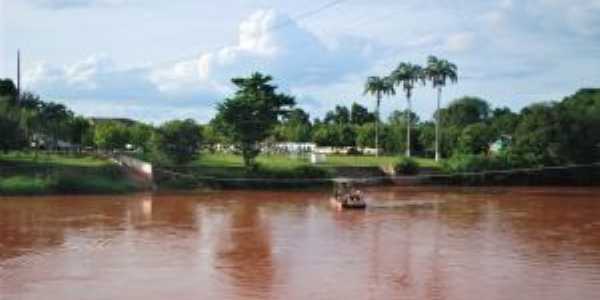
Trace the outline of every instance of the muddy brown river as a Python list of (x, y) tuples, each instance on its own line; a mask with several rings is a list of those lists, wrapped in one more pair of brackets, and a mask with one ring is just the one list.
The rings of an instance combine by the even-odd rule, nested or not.
[(369, 207), (364, 211), (335, 211), (328, 204), (329, 193), (322, 191), (283, 192), (235, 191), (195, 193), (113, 196), (0, 197), (0, 299), (92, 300), (101, 299), (486, 299), (600, 299), (600, 188), (414, 188), (372, 187), (365, 190)]

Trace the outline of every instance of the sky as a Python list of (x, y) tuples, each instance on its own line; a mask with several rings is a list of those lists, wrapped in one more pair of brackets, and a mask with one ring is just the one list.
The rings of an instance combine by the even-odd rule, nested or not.
[[(559, 100), (583, 87), (600, 87), (600, 0), (306, 0), (302, 1), (230, 0), (171, 0), (0, 0), (0, 78), (16, 78), (16, 50), (21, 49), (23, 61), (23, 84), (26, 89), (41, 95), (43, 99), (66, 104), (76, 112), (85, 116), (128, 117), (155, 124), (177, 118), (192, 118), (202, 122), (208, 122), (215, 113), (216, 104), (235, 92), (229, 80), (233, 77), (247, 76), (256, 71), (271, 74), (280, 90), (295, 96), (298, 106), (308, 111), (312, 117), (321, 117), (336, 105), (349, 105), (354, 101), (373, 109), (376, 101), (363, 93), (364, 81), (371, 75), (386, 76), (401, 62), (424, 64), (429, 54), (445, 58), (458, 65), (459, 81), (443, 90), (443, 105), (461, 96), (479, 96), (489, 101), (494, 107), (507, 106), (515, 110), (538, 101)], [(430, 86), (420, 86), (414, 91), (413, 106), (422, 119), (430, 119), (435, 108), (435, 94)], [(382, 117), (397, 109), (405, 109), (406, 101), (400, 93), (382, 101)]]

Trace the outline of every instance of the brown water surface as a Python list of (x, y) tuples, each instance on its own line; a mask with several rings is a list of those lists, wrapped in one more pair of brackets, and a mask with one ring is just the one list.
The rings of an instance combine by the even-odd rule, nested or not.
[(116, 196), (0, 198), (0, 299), (360, 299), (600, 299), (600, 189), (572, 188), (459, 189), (377, 187), (366, 190), (369, 206), (366, 211), (336, 211), (329, 208), (327, 192), (278, 192), (232, 191), (197, 194), (168, 194)]

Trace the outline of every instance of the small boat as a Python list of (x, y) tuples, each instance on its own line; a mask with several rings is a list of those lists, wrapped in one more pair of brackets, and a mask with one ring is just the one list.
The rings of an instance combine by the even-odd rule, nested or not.
[(330, 198), (330, 202), (332, 206), (338, 209), (366, 209), (366, 203), (363, 198), (362, 192), (355, 188), (348, 182), (343, 182), (341, 183), (337, 183), (334, 189), (334, 196)]

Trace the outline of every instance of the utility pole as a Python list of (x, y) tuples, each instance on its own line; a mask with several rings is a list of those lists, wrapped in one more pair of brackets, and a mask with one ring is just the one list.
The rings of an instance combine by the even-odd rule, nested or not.
[(21, 88), (21, 66), (20, 53), (20, 49), (18, 49), (17, 52), (17, 96), (16, 98), (18, 104), (20, 102)]

